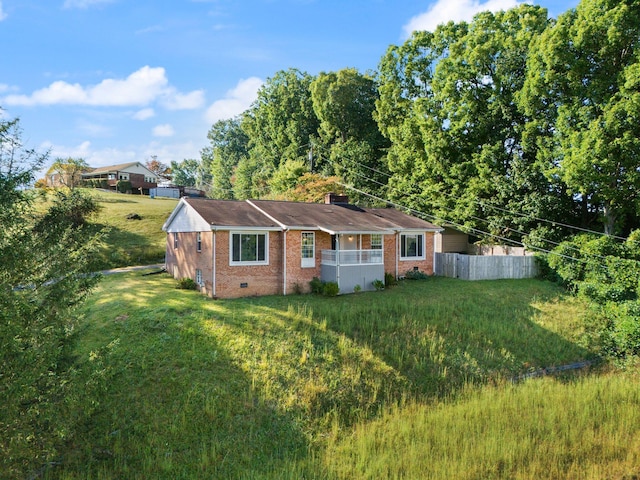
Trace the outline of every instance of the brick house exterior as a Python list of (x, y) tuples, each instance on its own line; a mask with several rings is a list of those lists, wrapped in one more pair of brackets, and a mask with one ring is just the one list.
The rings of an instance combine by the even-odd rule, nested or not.
[(309, 282), (315, 277), (338, 283), (341, 293), (352, 293), (356, 284), (363, 290), (373, 290), (373, 280), (384, 280), (385, 272), (399, 277), (409, 270), (417, 269), (432, 275), (434, 264), (434, 234), (441, 229), (420, 219), (391, 208), (378, 209), (360, 208), (345, 202), (345, 198), (328, 194), (325, 204), (259, 200), (238, 201), (182, 198), (162, 228), (167, 234), (165, 267), (176, 278), (191, 278), (199, 284), (202, 292), (215, 298), (286, 294), (309, 290)]

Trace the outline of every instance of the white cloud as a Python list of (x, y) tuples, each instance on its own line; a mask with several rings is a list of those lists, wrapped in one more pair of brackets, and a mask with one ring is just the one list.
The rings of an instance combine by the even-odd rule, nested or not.
[(66, 8), (78, 8), (85, 9), (93, 6), (111, 3), (115, 0), (65, 0), (63, 7)]
[(47, 87), (35, 91), (30, 95), (11, 94), (0, 99), (0, 103), (11, 106), (62, 105), (107, 106), (146, 106), (157, 100), (171, 110), (200, 108), (204, 103), (204, 92), (199, 90), (184, 94), (177, 91), (174, 87), (170, 86), (164, 68), (145, 66), (134, 72), (124, 79), (105, 79), (96, 85), (88, 86), (83, 86), (77, 83), (72, 84), (64, 81), (55, 81)]
[(173, 136), (175, 132), (173, 128), (170, 124), (164, 124), (160, 125), (157, 125), (153, 130), (153, 135), (157, 137), (169, 137)]
[(85, 141), (78, 145), (70, 147), (66, 147), (55, 145), (49, 142), (45, 142), (40, 145), (40, 149), (43, 151), (50, 151), (49, 158), (66, 158), (70, 157), (75, 158), (83, 158), (86, 160), (91, 153), (91, 142)]
[(172, 161), (180, 161), (186, 158), (200, 158), (201, 142), (195, 142), (189, 141), (181, 143), (172, 143), (166, 144), (155, 141), (142, 145), (138, 145), (121, 148), (109, 148), (95, 149), (93, 144), (87, 140), (75, 146), (68, 146), (56, 145), (50, 142), (42, 143), (38, 149), (42, 151), (50, 151), (50, 159), (72, 157), (85, 159), (89, 165), (95, 168), (137, 161), (144, 162), (154, 156), (168, 165)]
[(136, 120), (145, 120), (151, 118), (155, 116), (155, 112), (153, 108), (145, 108), (141, 110), (140, 110), (134, 114), (132, 118)]
[(167, 92), (167, 97), (164, 99), (163, 104), (168, 110), (187, 110), (200, 108), (204, 105), (205, 99), (203, 90), (196, 90), (186, 94), (184, 94), (177, 92), (173, 89)]
[(2, 21), (6, 19), (8, 14), (4, 13), (2, 3), (0, 0), (0, 21)]
[(214, 123), (220, 120), (233, 118), (248, 109), (252, 102), (257, 98), (257, 94), (264, 81), (256, 77), (251, 78), (240, 80), (234, 89), (228, 91), (223, 99), (215, 101), (207, 110), (205, 117), (209, 123)]
[(429, 10), (412, 18), (403, 28), (407, 37), (410, 36), (413, 31), (420, 30), (434, 31), (438, 25), (452, 21), (456, 22), (465, 21), (471, 21), (477, 13), (488, 10), (495, 12), (502, 10), (507, 10), (515, 7), (523, 2), (518, 0), (438, 0)]

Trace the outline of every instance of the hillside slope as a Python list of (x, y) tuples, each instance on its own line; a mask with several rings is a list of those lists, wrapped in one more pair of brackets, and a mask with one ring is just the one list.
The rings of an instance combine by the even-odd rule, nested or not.
[[(95, 270), (99, 270), (134, 265), (143, 265), (162, 262), (165, 254), (165, 244), (166, 234), (160, 229), (177, 203), (177, 199), (159, 198), (152, 199), (148, 196), (136, 195), (128, 195), (92, 189), (87, 191), (96, 199), (100, 207), (100, 211), (96, 217), (91, 220), (97, 229), (106, 227), (106, 233), (103, 239), (100, 255), (96, 260)], [(133, 219), (127, 218), (134, 215), (138, 215)]]
[[(429, 445), (430, 412), (442, 418), (464, 411), (469, 392), (497, 389), (493, 395), (517, 411), (521, 397), (502, 390), (513, 376), (537, 368), (591, 358), (591, 354), (578, 343), (580, 328), (577, 319), (585, 307), (552, 284), (535, 280), (471, 282), (440, 278), (407, 282), (390, 290), (331, 298), (307, 295), (214, 301), (195, 292), (175, 290), (175, 281), (168, 276), (133, 273), (108, 276), (85, 307), (76, 350), (80, 367), (99, 351), (104, 357), (108, 388), (89, 424), (69, 445), (62, 467), (50, 473), (61, 478), (264, 478), (378, 478), (386, 472), (389, 478), (415, 478), (416, 470), (408, 470), (400, 451), (390, 450), (382, 467), (373, 467), (378, 449), (389, 450), (395, 441)], [(477, 429), (497, 423), (498, 418), (480, 418), (433, 428)], [(518, 458), (500, 479), (517, 477), (522, 465), (546, 460)], [(549, 457), (552, 464), (537, 465), (535, 471), (557, 471), (561, 457)], [(411, 409), (419, 409), (428, 427), (413, 426)], [(623, 456), (637, 438), (635, 429), (624, 445), (614, 445)], [(519, 431), (538, 430), (537, 417), (531, 416)], [(486, 437), (486, 441), (505, 456), (500, 438)], [(579, 439), (569, 436), (567, 449), (580, 450)], [(390, 443), (366, 444), (363, 440), (384, 437)], [(636, 410), (640, 401), (636, 396), (625, 402)], [(556, 428), (573, 428), (568, 418)], [(608, 422), (615, 440), (616, 423)], [(533, 455), (531, 449), (513, 455)], [(477, 478), (471, 474), (448, 478)], [(487, 414), (500, 416), (500, 408)]]

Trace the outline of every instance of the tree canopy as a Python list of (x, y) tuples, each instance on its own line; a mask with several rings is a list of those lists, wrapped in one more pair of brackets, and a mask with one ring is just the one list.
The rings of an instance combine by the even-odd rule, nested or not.
[[(98, 277), (87, 275), (97, 239), (83, 221), (97, 209), (94, 201), (77, 190), (59, 190), (45, 206), (36, 208), (37, 193), (27, 189), (47, 159), (47, 155), (24, 147), (18, 120), (0, 122), (0, 257), (2, 261), (0, 272), (0, 363), (2, 367), (0, 378), (0, 394), (3, 404), (0, 414), (0, 470), (9, 478), (25, 478), (54, 458), (61, 443), (73, 438), (76, 426), (91, 411), (90, 403), (97, 400), (96, 391), (80, 379), (68, 359), (76, 321), (74, 311), (98, 281)], [(86, 397), (81, 399), (66, 394), (76, 388), (86, 391)]]

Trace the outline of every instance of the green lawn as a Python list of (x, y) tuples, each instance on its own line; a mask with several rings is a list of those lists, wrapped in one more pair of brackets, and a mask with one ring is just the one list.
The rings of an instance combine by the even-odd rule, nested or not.
[[(159, 198), (152, 199), (148, 196), (121, 194), (94, 189), (84, 190), (93, 196), (101, 207), (100, 211), (91, 221), (97, 229), (106, 228), (100, 252), (95, 264), (96, 270), (135, 265), (145, 265), (164, 261), (166, 235), (162, 230), (162, 226), (177, 204), (177, 199)], [(140, 220), (131, 220), (126, 217), (131, 214), (138, 214)]]
[(101, 355), (109, 385), (93, 416), (77, 436), (69, 441), (60, 466), (48, 471), (50, 478), (412, 478), (557, 478), (562, 471), (572, 473), (567, 478), (621, 478), (632, 473), (640, 448), (638, 376), (593, 371), (581, 375), (511, 384), (510, 378), (533, 369), (593, 358), (580, 343), (582, 304), (549, 283), (535, 280), (470, 282), (441, 278), (407, 282), (389, 290), (328, 298), (308, 295), (213, 301), (195, 292), (174, 289), (176, 281), (164, 274), (144, 276), (139, 272), (107, 276), (84, 309), (76, 347), (79, 372)]

